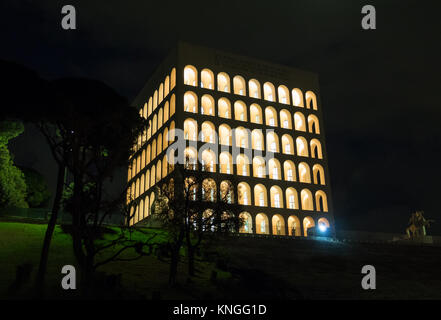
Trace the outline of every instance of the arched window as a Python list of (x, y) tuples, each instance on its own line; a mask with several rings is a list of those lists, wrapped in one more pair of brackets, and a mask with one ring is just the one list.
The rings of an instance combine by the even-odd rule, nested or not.
[(193, 86), (197, 86), (197, 71), (195, 67), (190, 65), (187, 65), (184, 69), (184, 84), (187, 85)]
[(173, 120), (170, 124), (169, 135), (169, 140), (168, 140), (170, 143), (174, 141), (175, 139), (175, 123)]
[(153, 101), (152, 97), (150, 97), (148, 103), (148, 116), (150, 116), (152, 112), (153, 108)]
[(311, 157), (314, 158), (322, 159), (323, 158), (321, 145), (319, 141), (316, 139), (312, 139), (310, 142), (311, 153)]
[(285, 190), (286, 201), (286, 205), (288, 209), (299, 209), (298, 195), (296, 189), (292, 188), (294, 187), (290, 187)]
[(299, 218), (293, 215), (292, 215), (288, 217), (288, 234), (291, 236), (301, 236), (301, 226)]
[(151, 167), (150, 182), (150, 186), (153, 187), (155, 185), (156, 181), (155, 182), (156, 174), (156, 167), (154, 165)]
[(214, 89), (214, 75), (212, 71), (208, 69), (203, 69), (201, 72), (201, 81), (200, 85), (202, 88), (213, 89)]
[(314, 230), (315, 224), (314, 219), (313, 221), (312, 217), (306, 217), (303, 220), (304, 237), (308, 237), (309, 233), (308, 230), (310, 229)]
[(251, 193), (251, 189), (248, 183), (244, 182), (242, 182), (238, 184), (238, 203), (242, 205), (250, 205), (252, 204)]
[(300, 162), (298, 166), (299, 172), (299, 181), (305, 183), (311, 183), (310, 168), (308, 164), (304, 162)]
[(239, 154), (236, 158), (236, 163), (237, 171), (236, 169), (237, 175), (245, 176), (249, 176), (250, 174), (249, 166), (250, 164), (249, 158), (244, 154)]
[(146, 151), (146, 164), (149, 164), (151, 159), (151, 149), (150, 145), (148, 145)]
[(230, 101), (226, 98), (220, 98), (218, 101), (218, 113), (219, 117), (230, 119), (231, 119), (231, 105)]
[(264, 185), (262, 184), (257, 184), (254, 188), (254, 202), (255, 206), (259, 206), (264, 207), (268, 206), (267, 201), (267, 191)]
[(196, 170), (197, 168), (197, 163), (198, 155), (196, 149), (193, 147), (187, 147), (184, 152), (184, 158), (185, 168), (189, 170)]
[(276, 110), (272, 107), (267, 107), (265, 110), (266, 125), (269, 126), (276, 126), (278, 125), (277, 120), (277, 114)]
[(241, 95), (243, 96), (246, 95), (246, 87), (244, 78), (238, 75), (233, 78), (233, 86), (234, 94)]
[(239, 128), (234, 129), (235, 133), (235, 141), (236, 147), (243, 148), (249, 148), (249, 136), (250, 134), (249, 129), (246, 129), (242, 127), (237, 127)]
[(263, 86), (264, 94), (264, 99), (268, 101), (276, 101), (275, 88), (273, 84), (269, 82), (265, 82)]
[(294, 154), (294, 148), (293, 139), (290, 135), (286, 134), (285, 133), (282, 137), (282, 152), (285, 154)]
[(162, 176), (163, 178), (167, 176), (168, 174), (168, 165), (167, 156), (166, 154), (163, 158), (162, 163)]
[(202, 171), (215, 172), (216, 172), (216, 167), (217, 157), (213, 150), (209, 149), (207, 149), (202, 152), (201, 163), (201, 167)]
[(260, 124), (264, 123), (263, 122), (262, 110), (261, 108), (258, 104), (253, 103), (250, 107), (250, 122)]
[(175, 112), (175, 96), (173, 93), (170, 99), (170, 118)]
[(318, 184), (325, 185), (325, 181), (324, 170), (322, 166), (318, 164), (315, 164), (313, 167), (313, 178), (314, 184)]
[(158, 90), (155, 90), (153, 97), (153, 111), (157, 108), (158, 104)]
[(261, 129), (254, 129), (251, 134), (252, 140), (252, 148), (256, 150), (264, 150), (264, 139), (263, 134)]
[(161, 107), (158, 113), (158, 129), (162, 127), (163, 123), (163, 110)]
[(222, 72), (217, 75), (217, 79), (218, 91), (227, 92), (229, 93), (230, 91), (230, 77), (224, 72)]
[(146, 171), (145, 180), (145, 187), (146, 191), (149, 190), (150, 186), (150, 170), (148, 170)]
[(303, 189), (300, 194), (301, 200), (302, 210), (306, 210), (310, 211), (314, 210), (313, 205), (313, 198), (310, 190), (306, 189)]
[(162, 151), (162, 133), (159, 133), (157, 139), (157, 155), (159, 155)]
[(243, 212), (239, 214), (239, 218), (240, 218), (242, 222), (241, 226), (239, 230), (240, 233), (253, 233), (252, 223), (252, 219), (251, 215), (247, 212)]
[(296, 145), (297, 155), (301, 156), (308, 157), (308, 145), (305, 138), (301, 137), (297, 137), (296, 141)]
[(190, 176), (191, 177), (186, 177), (184, 181), (184, 190), (185, 190), (184, 194), (187, 198), (188, 195), (189, 200), (193, 200), (193, 201), (197, 200), (198, 196), (197, 195), (198, 189), (198, 185), (195, 178)]
[(290, 160), (286, 160), (284, 163), (284, 177), (285, 181), (296, 181), (296, 172), (294, 163)]
[(147, 119), (148, 105), (148, 103), (145, 103), (143, 109), (143, 116), (146, 120)]
[(277, 134), (274, 132), (268, 132), (266, 136), (267, 144), (267, 149), (265, 150), (272, 152), (280, 152), (279, 149), (279, 140)]
[(189, 118), (184, 121), (184, 137), (186, 140), (190, 140), (197, 141), (197, 131), (198, 133), (197, 122), (193, 119)]
[(164, 88), (164, 86), (162, 82), (159, 87), (158, 98), (158, 103), (159, 105), (162, 101), (164, 96), (163, 92)]
[(257, 156), (253, 158), (253, 176), (256, 177), (261, 178), (265, 178), (266, 176), (266, 169), (265, 160), (262, 158), (264, 157)]
[(199, 133), (199, 140), (203, 142), (210, 143), (215, 143), (217, 138), (216, 133), (215, 127), (212, 122), (206, 121), (204, 122), (203, 122), (201, 126), (201, 130)]
[(214, 110), (214, 100), (210, 95), (206, 94), (202, 96), (201, 101), (201, 113), (204, 115), (208, 115), (213, 116), (215, 115)]
[(197, 96), (194, 92), (188, 91), (184, 94), (184, 111), (188, 112), (197, 113), (198, 113), (198, 100)]
[(158, 161), (156, 165), (156, 182), (159, 182), (161, 180), (162, 176), (162, 165), (161, 160), (158, 160)]
[(170, 79), (170, 90), (171, 90), (175, 87), (176, 83), (176, 70), (174, 67), (171, 72)]
[(326, 195), (322, 190), (318, 190), (315, 194), (316, 206), (316, 211), (319, 211), (328, 212), (327, 196)]
[(318, 118), (314, 115), (309, 115), (308, 118), (308, 129), (310, 133), (320, 134), (319, 123)]
[(269, 225), (267, 216), (263, 213), (260, 213), (256, 215), (256, 233), (259, 234), (269, 234)]
[(164, 120), (163, 120), (165, 124), (168, 121), (169, 117), (169, 102), (167, 101), (164, 106)]
[(290, 98), (289, 91), (287, 87), (283, 85), (280, 85), (278, 88), (278, 97), (279, 103), (288, 104), (290, 104)]
[(299, 107), (304, 107), (303, 100), (303, 95), (301, 90), (297, 88), (296, 88), (292, 90), (292, 93), (293, 105)]
[(305, 131), (306, 133), (306, 127), (304, 115), (300, 112), (297, 112), (294, 114), (295, 130), (300, 131)]
[(169, 94), (170, 88), (170, 77), (168, 76), (167, 75), (164, 83), (164, 99)]
[(272, 218), (272, 229), (273, 227), (272, 234), (275, 235), (285, 235), (285, 222), (283, 217), (279, 214), (275, 214)]
[(157, 114), (154, 114), (153, 118), (152, 129), (152, 135), (154, 135), (156, 133), (157, 129)]
[(233, 163), (231, 154), (228, 152), (222, 152), (219, 157), (220, 167), (220, 172), (222, 173), (229, 174), (233, 174)]
[(280, 115), (281, 127), (287, 129), (292, 129), (291, 113), (288, 110), (284, 109), (280, 111)]
[(323, 218), (318, 219), (318, 226), (321, 231), (325, 231), (330, 228), (330, 226), (329, 221), (325, 218), (321, 217)]
[(268, 161), (268, 170), (270, 179), (279, 180), (281, 180), (281, 168), (280, 163), (277, 159), (273, 158)]
[(309, 109), (317, 110), (317, 102), (316, 95), (311, 91), (307, 91), (305, 95), (306, 101), (306, 107)]
[(245, 104), (241, 101), (236, 101), (234, 104), (235, 120), (243, 121), (247, 121), (247, 109)]
[(281, 188), (277, 186), (273, 186), (270, 188), (271, 202), (271, 207), (278, 208), (283, 208), (283, 194)]
[(221, 124), (219, 127), (219, 143), (222, 145), (227, 145), (232, 146), (232, 131), (230, 127), (226, 124)]
[(205, 201), (216, 202), (217, 190), (216, 184), (214, 180), (210, 178), (209, 178), (202, 180), (202, 200)]
[(234, 203), (234, 187), (233, 185), (230, 181), (226, 180), (225, 180), (220, 183), (220, 191), (219, 193), (220, 197), (220, 201), (231, 204)]
[(256, 79), (252, 79), (248, 81), (249, 89), (249, 96), (255, 98), (259, 99), (261, 98), (261, 94), (260, 83)]

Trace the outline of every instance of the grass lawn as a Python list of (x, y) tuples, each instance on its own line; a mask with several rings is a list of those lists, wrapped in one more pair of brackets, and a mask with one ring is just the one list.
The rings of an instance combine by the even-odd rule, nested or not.
[[(441, 277), (439, 277), (440, 247), (405, 245), (365, 244), (300, 240), (229, 237), (221, 240), (219, 245), (210, 249), (221, 257), (216, 264), (199, 261), (196, 265), (198, 272), (191, 282), (187, 282), (185, 264), (180, 265), (179, 287), (171, 289), (167, 287), (168, 271), (168, 264), (159, 260), (153, 256), (143, 257), (139, 260), (127, 262), (113, 262), (101, 268), (103, 272), (122, 275), (123, 293), (120, 298), (151, 298), (155, 291), (160, 293), (162, 299), (216, 299), (220, 298), (235, 299), (441, 299)], [(14, 280), (16, 266), (28, 262), (34, 266), (33, 276), (36, 270), (46, 225), (42, 224), (0, 221), (0, 299), (26, 298), (30, 288), (29, 284), (13, 296), (6, 291)], [(61, 267), (66, 264), (76, 265), (72, 252), (70, 236), (57, 227), (51, 247), (47, 281), (49, 288), (49, 298), (75, 298), (75, 291), (65, 291), (60, 288), (61, 274)], [(376, 268), (377, 290), (364, 291), (361, 287), (361, 267), (368, 264)], [(210, 276), (214, 270), (218, 276), (216, 282), (210, 281)], [(128, 252), (127, 257), (134, 254)]]

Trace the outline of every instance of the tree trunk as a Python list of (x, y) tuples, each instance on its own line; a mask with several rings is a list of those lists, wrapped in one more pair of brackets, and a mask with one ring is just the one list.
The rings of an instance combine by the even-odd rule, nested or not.
[(65, 179), (66, 167), (60, 164), (58, 166), (57, 184), (56, 191), (51, 215), (46, 231), (42, 249), (40, 258), (39, 267), (37, 272), (36, 281), (36, 291), (37, 297), (43, 297), (44, 293), (44, 283), (47, 266), (48, 259), (50, 246), (52, 237), (56, 224), (61, 203), (62, 195), (64, 187)]
[(179, 249), (175, 250), (177, 249), (173, 248), (171, 254), (171, 258), (169, 276), (169, 286), (173, 287), (174, 286), (176, 285), (176, 278), (178, 269), (179, 257)]

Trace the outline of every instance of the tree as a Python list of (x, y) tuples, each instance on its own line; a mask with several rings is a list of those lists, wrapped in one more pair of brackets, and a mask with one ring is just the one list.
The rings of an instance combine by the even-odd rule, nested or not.
[(22, 167), (21, 169), (24, 174), (27, 188), (27, 195), (26, 200), (29, 205), (29, 207), (34, 208), (46, 207), (47, 206), (51, 196), (47, 182), (43, 175), (34, 169)]
[(8, 147), (8, 142), (19, 135), (24, 131), (24, 127), (22, 123), (18, 121), (5, 121), (0, 121), (0, 207), (10, 207), (27, 208), (28, 206), (26, 199), (26, 193), (27, 189), (23, 173), (13, 163)]
[[(214, 244), (219, 235), (238, 231), (243, 223), (242, 219), (232, 213), (239, 211), (239, 206), (231, 202), (231, 195), (234, 191), (231, 183), (224, 187), (217, 201), (210, 201), (209, 197), (213, 197), (212, 186), (205, 183), (205, 179), (209, 177), (208, 166), (202, 171), (194, 171), (195, 167), (186, 157), (184, 165), (180, 164), (175, 165), (174, 174), (176, 181), (176, 193), (174, 183), (160, 189), (156, 187), (155, 198), (152, 209), (153, 214), (157, 216), (169, 234), (170, 265), (169, 278), (169, 285), (175, 285), (178, 266), (180, 259), (180, 250), (185, 246), (187, 254), (188, 274), (192, 277), (195, 273), (194, 261), (196, 252), (206, 236), (209, 236)], [(198, 194), (199, 186), (202, 186), (202, 199)], [(214, 199), (218, 197), (214, 192)]]

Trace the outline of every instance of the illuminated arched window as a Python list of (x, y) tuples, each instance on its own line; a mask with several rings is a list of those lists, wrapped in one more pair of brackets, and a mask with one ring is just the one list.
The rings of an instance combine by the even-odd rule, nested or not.
[(146, 164), (149, 164), (151, 160), (151, 149), (150, 145), (148, 145), (146, 151), (147, 149), (146, 154)]
[(299, 181), (305, 183), (311, 183), (310, 168), (308, 164), (304, 162), (300, 162), (298, 166), (299, 174)]
[(164, 99), (169, 94), (170, 88), (170, 78), (171, 77), (167, 76), (164, 83)]
[(251, 189), (248, 183), (244, 182), (242, 182), (238, 184), (238, 203), (242, 205), (250, 205), (252, 204), (251, 193)]
[(270, 189), (271, 203), (271, 207), (278, 208), (283, 208), (283, 194), (281, 188), (277, 186), (272, 186)]
[(255, 206), (259, 206), (264, 207), (268, 206), (267, 197), (267, 191), (264, 185), (262, 184), (257, 184), (254, 188), (254, 202)]
[(265, 160), (262, 158), (264, 157), (257, 156), (253, 158), (253, 176), (256, 177), (261, 178), (265, 178), (266, 176), (266, 169)]
[(294, 163), (290, 160), (286, 160), (284, 163), (284, 179), (287, 181), (296, 181), (296, 172)]
[(157, 108), (158, 104), (158, 90), (155, 90), (153, 97), (153, 111)]
[(162, 127), (163, 123), (163, 110), (161, 107), (158, 113), (158, 129)]
[(145, 180), (145, 184), (146, 192), (150, 187), (150, 170), (148, 170), (146, 171)]
[(299, 107), (304, 107), (303, 100), (303, 95), (301, 90), (297, 88), (296, 88), (292, 90), (292, 93), (293, 105)]
[(251, 79), (248, 83), (249, 87), (249, 96), (255, 98), (260, 99), (261, 97), (261, 92), (260, 85), (259, 81), (255, 79)]
[(226, 180), (225, 180), (220, 183), (220, 188), (219, 186), (220, 191), (219, 193), (220, 197), (220, 201), (231, 204), (234, 203), (234, 187), (233, 185), (230, 181)]
[(309, 115), (308, 118), (308, 129), (310, 133), (320, 134), (319, 123), (318, 118), (314, 115)]
[(217, 192), (217, 188), (216, 184), (214, 180), (210, 178), (209, 178), (202, 180), (202, 200), (205, 201), (215, 202), (216, 200)]
[(233, 163), (231, 154), (228, 152), (222, 152), (219, 157), (220, 169), (220, 173), (231, 174), (233, 174)]
[(300, 131), (305, 131), (306, 133), (306, 126), (305, 119), (304, 115), (300, 112), (297, 112), (294, 114), (295, 130)]
[(294, 187), (290, 187), (286, 189), (285, 193), (286, 201), (286, 205), (288, 209), (299, 209), (298, 195), (296, 189), (292, 188)]
[(216, 167), (217, 157), (213, 150), (209, 149), (207, 149), (202, 152), (201, 161), (201, 167), (202, 171), (212, 172), (216, 172)]
[(285, 222), (283, 217), (279, 214), (275, 214), (272, 218), (272, 229), (273, 227), (272, 234), (275, 235), (285, 235)]
[(245, 81), (243, 77), (236, 75), (233, 79), (233, 86), (234, 94), (241, 95), (243, 96), (246, 95), (246, 88)]
[(315, 223), (312, 217), (305, 217), (303, 220), (304, 237), (308, 237), (308, 229), (311, 229), (315, 227)]
[(272, 179), (277, 180), (281, 180), (282, 173), (281, 170), (280, 162), (277, 159), (273, 158), (268, 161), (268, 166), (269, 178)]
[(153, 139), (152, 144), (151, 159), (154, 160), (157, 154), (156, 151), (156, 139)]
[(161, 180), (162, 176), (161, 174), (162, 170), (161, 160), (158, 160), (157, 164), (156, 165), (156, 182), (159, 182)]
[(231, 105), (230, 101), (226, 98), (220, 98), (218, 101), (218, 113), (219, 117), (230, 119), (231, 119)]
[(173, 120), (170, 124), (169, 135), (169, 139), (168, 137), (169, 144), (175, 140), (175, 123)]
[(155, 185), (156, 181), (155, 182), (156, 174), (156, 167), (154, 165), (151, 167), (150, 180), (150, 186), (153, 187)]
[(322, 159), (323, 158), (321, 145), (318, 139), (312, 139), (310, 142), (311, 153), (311, 157), (314, 158)]
[(256, 150), (264, 150), (264, 139), (263, 134), (261, 129), (254, 129), (251, 134), (252, 140), (252, 148)]
[(213, 116), (215, 115), (214, 99), (209, 95), (206, 94), (202, 96), (201, 101), (201, 113), (204, 115), (208, 115)]
[(164, 106), (164, 120), (163, 120), (165, 124), (169, 119), (169, 102), (167, 101)]
[(191, 65), (187, 65), (184, 69), (184, 84), (187, 85), (193, 86), (197, 86), (197, 71), (195, 67)]
[(239, 230), (240, 233), (253, 233), (252, 220), (252, 216), (247, 212), (243, 212), (239, 214), (239, 218), (240, 218), (242, 222), (241, 226)]
[(234, 130), (235, 132), (235, 141), (236, 147), (243, 148), (249, 148), (249, 129), (246, 129), (242, 127), (239, 127)]
[(241, 101), (236, 101), (234, 104), (235, 120), (243, 121), (247, 121), (247, 109), (245, 104)]
[(279, 103), (288, 104), (290, 104), (290, 98), (289, 91), (287, 87), (283, 85), (280, 85), (278, 88), (278, 97)]
[(202, 88), (213, 89), (214, 89), (214, 75), (212, 71), (208, 69), (203, 69), (201, 72), (201, 81), (200, 85)]
[(323, 218), (318, 219), (318, 225), (319, 229), (322, 229), (322, 227), (324, 231), (327, 231), (325, 230), (330, 228), (330, 226), (329, 221), (325, 218), (321, 217)]
[(145, 103), (143, 109), (143, 116), (146, 120), (148, 116), (148, 114), (147, 116), (148, 110), (148, 103)]
[(187, 147), (184, 152), (184, 160), (185, 168), (189, 170), (196, 170), (197, 168), (197, 163), (198, 155), (196, 149), (193, 147)]
[(153, 117), (152, 126), (152, 134), (153, 136), (156, 132), (157, 130), (157, 114), (155, 113)]
[(269, 82), (265, 82), (263, 86), (264, 94), (264, 99), (268, 101), (276, 101), (275, 88), (273, 84)]
[(253, 103), (250, 107), (250, 122), (260, 124), (264, 123), (263, 122), (263, 118), (262, 111), (261, 107), (257, 104)]
[(197, 122), (193, 119), (189, 118), (184, 121), (184, 137), (186, 140), (190, 140), (197, 141), (197, 131), (198, 133)]
[(153, 101), (152, 97), (150, 97), (148, 103), (148, 115), (146, 116), (150, 116), (153, 110)]
[(197, 96), (194, 92), (188, 91), (184, 94), (184, 111), (188, 112), (197, 113), (198, 111), (198, 100)]
[(175, 100), (175, 96), (173, 93), (170, 99), (170, 118), (175, 112), (175, 104), (176, 106)]
[(316, 206), (316, 211), (319, 211), (328, 212), (327, 196), (326, 195), (322, 190), (318, 190), (315, 194)]
[(250, 171), (249, 167), (250, 165), (250, 161), (246, 154), (239, 154), (236, 158), (236, 163), (237, 171), (236, 169), (237, 175), (245, 176), (249, 176), (250, 175)]
[(204, 121), (201, 126), (201, 130), (199, 133), (199, 140), (203, 142), (210, 143), (215, 143), (217, 138), (214, 124), (208, 121)]
[(171, 90), (175, 87), (176, 83), (176, 70), (174, 67), (171, 72), (170, 79), (170, 90)]
[(287, 129), (292, 129), (291, 113), (288, 110), (284, 109), (280, 111), (280, 117), (281, 127)]
[(230, 127), (226, 124), (221, 124), (219, 127), (219, 143), (222, 145), (227, 145), (232, 146), (232, 131)]
[(162, 176), (163, 178), (167, 176), (168, 174), (168, 163), (167, 156), (166, 154), (163, 158), (162, 163)]
[(282, 153), (287, 154), (294, 154), (294, 148), (293, 139), (290, 135), (286, 134), (285, 133), (282, 137)]
[(307, 189), (303, 189), (300, 194), (302, 210), (306, 210), (310, 211), (314, 210), (313, 203), (313, 199), (311, 191)]
[(259, 234), (269, 234), (269, 224), (267, 216), (263, 213), (260, 213), (256, 215), (256, 233)]
[(288, 234), (291, 236), (301, 236), (301, 226), (299, 218), (296, 216), (292, 215), (288, 217)]
[(308, 157), (308, 145), (305, 138), (301, 137), (297, 137), (296, 140), (296, 145), (297, 155), (301, 156)]
[(164, 96), (163, 89), (164, 91), (164, 85), (161, 83), (159, 87), (158, 96), (158, 103), (159, 105), (162, 101)]
[(317, 110), (317, 99), (315, 94), (311, 91), (307, 91), (305, 94), (306, 102), (306, 107), (309, 109)]
[(229, 93), (230, 91), (230, 77), (224, 72), (222, 72), (217, 75), (217, 79), (218, 91), (227, 92)]
[(266, 136), (267, 143), (267, 147), (266, 150), (272, 152), (280, 152), (279, 149), (279, 140), (277, 134), (274, 132), (268, 132)]
[(162, 133), (159, 133), (157, 139), (157, 155), (159, 155), (162, 151)]
[(265, 111), (266, 125), (271, 126), (276, 126), (278, 125), (277, 120), (277, 114), (276, 110), (272, 107), (266, 107)]
[(318, 184), (325, 185), (325, 179), (324, 170), (322, 166), (318, 164), (314, 164), (316, 165), (313, 165), (313, 178), (314, 184)]

